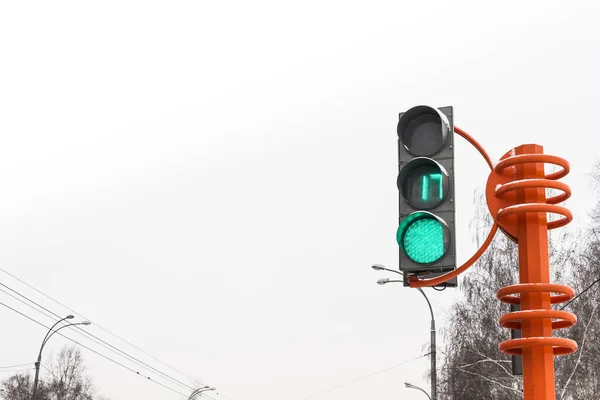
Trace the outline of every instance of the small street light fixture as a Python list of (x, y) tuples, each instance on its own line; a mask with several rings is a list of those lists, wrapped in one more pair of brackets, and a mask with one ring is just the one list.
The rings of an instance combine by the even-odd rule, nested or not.
[[(393, 282), (399, 283), (403, 283), (403, 280), (391, 280), (388, 278), (382, 278), (377, 281), (377, 284), (382, 285), (389, 283), (395, 283)], [(420, 289), (419, 287), (418, 289)]]
[(381, 264), (375, 264), (371, 266), (372, 269), (376, 271), (385, 271), (392, 272), (398, 274), (403, 275), (402, 272), (391, 269), (389, 269), (383, 265)]
[(192, 400), (198, 395), (206, 391), (213, 391), (217, 389), (215, 387), (205, 386), (203, 387), (202, 387), (193, 391), (189, 397), (188, 400)]
[(417, 386), (407, 382), (405, 382), (405, 387), (410, 389), (414, 389), (418, 390), (422, 392), (431, 400), (431, 396), (423, 389)]

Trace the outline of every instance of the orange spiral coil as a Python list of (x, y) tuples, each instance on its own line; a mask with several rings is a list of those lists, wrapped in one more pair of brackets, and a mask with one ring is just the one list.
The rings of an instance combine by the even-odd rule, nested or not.
[[(567, 208), (556, 204), (569, 198), (571, 194), (569, 186), (556, 180), (568, 175), (570, 168), (568, 162), (560, 157), (543, 154), (526, 154), (516, 155), (508, 154), (496, 165), (488, 183), (488, 203), (496, 221), (509, 237), (517, 238), (517, 216), (526, 213), (552, 213), (562, 215), (559, 219), (547, 223), (548, 230), (564, 226), (572, 221), (572, 214)], [(536, 293), (549, 295), (551, 304), (566, 302), (574, 297), (574, 290), (566, 285), (533, 282), (517, 284), (499, 289), (496, 295), (501, 302), (512, 304), (521, 304), (521, 295)], [(502, 316), (499, 320), (500, 326), (514, 330), (520, 330), (524, 322), (541, 319), (552, 320), (552, 330), (566, 328), (575, 324), (577, 320), (575, 315), (566, 311), (550, 309), (535, 309), (511, 312)], [(499, 350), (505, 354), (521, 355), (524, 348), (541, 347), (552, 347), (554, 355), (568, 354), (577, 350), (577, 343), (571, 339), (550, 337), (528, 337), (512, 339), (500, 343)], [(542, 178), (526, 179), (516, 179), (516, 166), (529, 163), (549, 163), (562, 167), (559, 171), (546, 175)], [(563, 192), (547, 199), (544, 203), (520, 203), (515, 191), (532, 188), (539, 189), (556, 189)], [(490, 202), (490, 197), (496, 198)]]

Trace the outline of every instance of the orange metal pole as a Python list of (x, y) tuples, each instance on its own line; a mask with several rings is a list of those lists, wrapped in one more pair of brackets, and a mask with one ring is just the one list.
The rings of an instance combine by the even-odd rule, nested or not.
[[(548, 235), (547, 218), (545, 212), (528, 212), (518, 214), (519, 283), (550, 283), (548, 250)], [(535, 347), (523, 348), (523, 364), (524, 400), (555, 400), (554, 360), (552, 346)], [(523, 337), (552, 337), (552, 323), (550, 318), (523, 320), (521, 328)], [(547, 310), (551, 308), (550, 293), (525, 292), (521, 294), (521, 310)], [(527, 163), (514, 166), (517, 179), (544, 179), (544, 163)], [(516, 191), (518, 204), (531, 203), (546, 203), (545, 188), (524, 188)], [(543, 154), (543, 146), (535, 145), (522, 145), (515, 149), (516, 155), (525, 154)]]

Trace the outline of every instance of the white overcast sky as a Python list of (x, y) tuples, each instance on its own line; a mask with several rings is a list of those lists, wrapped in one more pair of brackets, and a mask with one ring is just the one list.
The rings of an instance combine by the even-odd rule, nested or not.
[[(575, 192), (568, 204), (581, 226), (593, 201), (588, 175), (598, 154), (598, 111), (600, 104), (600, 4), (595, 1), (262, 1), (4, 1), (0, 6), (0, 267), (103, 327), (234, 400), (298, 400), (425, 354), (429, 336), (429, 313), (419, 293), (399, 285), (377, 286), (374, 281), (383, 276), (368, 268), (376, 262), (397, 268), (397, 176), (396, 127), (398, 113), (418, 104), (455, 107), (455, 123), (476, 137), (496, 159), (519, 144), (536, 143), (572, 162), (573, 171), (565, 180)], [(430, 390), (425, 375), (429, 361), (425, 357), (310, 399), (424, 399), (424, 394), (403, 387), (406, 380)], [(484, 187), (488, 168), (471, 146), (456, 138), (457, 257), (464, 262), (474, 250), (469, 229), (473, 190)], [(84, 349), (84, 358), (99, 389), (113, 400), (184, 398)], [(33, 362), (46, 329), (1, 306), (0, 367)], [(193, 382), (92, 325), (91, 333), (188, 385)], [(0, 271), (0, 281), (62, 316), (70, 312)], [(71, 332), (82, 343), (185, 394), (190, 392)], [(433, 293), (429, 291), (441, 329), (456, 292)], [(48, 325), (50, 320), (0, 291), (0, 301)], [(44, 360), (67, 341), (55, 335), (44, 350)]]

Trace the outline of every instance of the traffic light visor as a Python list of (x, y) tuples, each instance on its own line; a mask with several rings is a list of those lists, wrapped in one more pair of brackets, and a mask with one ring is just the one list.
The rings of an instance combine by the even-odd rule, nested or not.
[(407, 163), (401, 170), (398, 176), (397, 185), (405, 201), (415, 209), (431, 209), (436, 207), (444, 201), (448, 192), (449, 186), (449, 175), (445, 168), (437, 162), (429, 158), (423, 157), (418, 157)]
[(397, 234), (397, 241), (400, 247), (411, 260), (420, 264), (430, 264), (435, 262), (442, 258), (448, 249), (449, 243), (449, 232), (448, 225), (440, 218), (431, 213), (424, 211), (419, 211), (411, 214), (403, 220), (398, 229)]
[(431, 156), (440, 152), (445, 146), (450, 129), (450, 125), (446, 116), (437, 109), (427, 106), (419, 106), (411, 108), (400, 117), (397, 130), (398, 135), (401, 143), (408, 152), (415, 156)]

